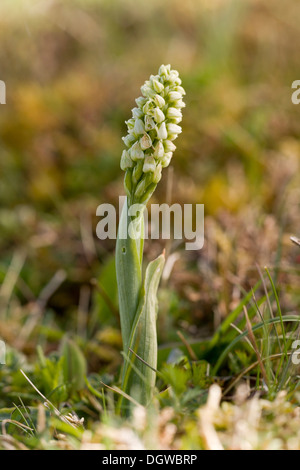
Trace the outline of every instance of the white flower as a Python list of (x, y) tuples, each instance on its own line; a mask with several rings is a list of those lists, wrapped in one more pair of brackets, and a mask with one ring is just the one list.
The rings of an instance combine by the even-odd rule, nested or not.
[(155, 123), (152, 117), (151, 117), (147, 115), (145, 117), (145, 129), (147, 132), (155, 128)]

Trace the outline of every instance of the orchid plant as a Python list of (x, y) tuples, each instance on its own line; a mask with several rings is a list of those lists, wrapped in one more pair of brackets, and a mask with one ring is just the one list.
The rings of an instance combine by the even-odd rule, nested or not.
[(157, 292), (164, 264), (164, 253), (148, 264), (144, 277), (142, 269), (144, 232), (144, 209), (161, 178), (163, 168), (169, 165), (176, 147), (174, 141), (182, 131), (179, 125), (182, 119), (181, 109), (185, 106), (182, 98), (185, 94), (178, 72), (169, 65), (161, 65), (157, 75), (151, 75), (141, 88), (142, 96), (136, 99), (136, 106), (132, 110), (132, 118), (127, 121), (128, 133), (123, 139), (126, 148), (121, 156), (121, 168), (125, 173), (124, 184), (127, 197), (121, 214), (116, 249), (116, 268), (119, 297), (119, 306), (123, 344), (124, 364), (122, 374), (122, 393), (130, 396), (146, 407), (152, 400), (156, 379), (157, 357)]

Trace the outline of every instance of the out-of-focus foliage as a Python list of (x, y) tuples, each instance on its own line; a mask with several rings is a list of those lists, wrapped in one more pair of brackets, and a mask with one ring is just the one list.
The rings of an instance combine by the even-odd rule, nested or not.
[[(297, 249), (291, 247), (285, 235), (298, 230), (299, 142), (298, 108), (291, 103), (291, 84), (297, 77), (299, 25), (299, 7), (292, 1), (287, 8), (278, 1), (183, 1), (175, 0), (145, 2), (103, 1), (53, 1), (1, 2), (1, 78), (7, 83), (7, 105), (0, 108), (0, 217), (1, 233), (0, 246), (1, 272), (4, 277), (13, 252), (21, 247), (26, 250), (27, 258), (21, 276), (35, 297), (59, 268), (67, 271), (65, 284), (50, 301), (56, 312), (65, 315), (77, 308), (82, 285), (98, 274), (99, 268), (113, 248), (113, 242), (101, 243), (95, 239), (96, 207), (103, 202), (115, 202), (122, 191), (119, 163), (125, 124), (140, 85), (162, 63), (170, 63), (180, 71), (187, 92), (182, 135), (172, 164), (175, 168), (172, 201), (204, 203), (207, 217), (206, 246), (202, 252), (191, 254), (194, 270), (186, 270), (187, 257), (184, 253), (171, 281), (182, 301), (192, 302), (196, 317), (202, 320), (213, 309), (223, 316), (229, 311), (232, 301), (232, 280), (235, 275), (240, 284), (249, 283), (254, 261), (271, 264), (275, 262), (279, 233), (283, 232), (289, 262), (297, 263)], [(165, 175), (157, 199), (164, 202), (169, 175)], [(162, 247), (152, 243), (150, 255)], [(29, 292), (23, 284), (23, 293), (28, 301)], [(215, 291), (223, 292), (221, 303)]]

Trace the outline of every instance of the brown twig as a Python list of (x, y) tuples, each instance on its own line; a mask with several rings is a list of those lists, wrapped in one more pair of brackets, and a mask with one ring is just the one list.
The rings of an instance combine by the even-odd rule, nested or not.
[(290, 240), (295, 244), (298, 246), (300, 246), (300, 239), (294, 236), (290, 237)]

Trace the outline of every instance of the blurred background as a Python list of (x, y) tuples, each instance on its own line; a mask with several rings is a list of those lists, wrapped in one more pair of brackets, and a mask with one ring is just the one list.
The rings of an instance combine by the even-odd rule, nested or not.
[[(97, 241), (95, 234), (97, 205), (106, 202), (116, 204), (123, 193), (123, 174), (119, 166), (126, 127), (124, 121), (129, 118), (141, 85), (164, 62), (179, 71), (187, 93), (183, 127), (171, 168), (166, 171), (152, 202), (205, 203), (205, 246), (200, 252), (185, 252), (182, 245), (168, 244), (170, 275), (164, 278), (160, 294), (160, 344), (176, 341), (178, 328), (190, 338), (207, 338), (259, 278), (255, 263), (269, 266), (279, 287), (283, 311), (291, 313), (297, 309), (300, 299), (299, 276), (300, 250), (288, 240), (291, 235), (300, 235), (299, 217), (300, 107), (291, 103), (291, 83), (299, 77), (300, 23), (300, 3), (294, 0), (163, 0), (12, 0), (0, 0), (0, 79), (7, 83), (7, 104), (0, 109), (0, 338), (30, 361), (36, 354), (36, 346), (40, 344), (46, 354), (57, 349), (66, 331), (76, 338), (88, 359), (89, 370), (115, 373), (121, 361), (116, 281), (114, 270), (114, 241)], [(165, 241), (146, 243), (146, 258), (151, 259), (164, 249)]]

